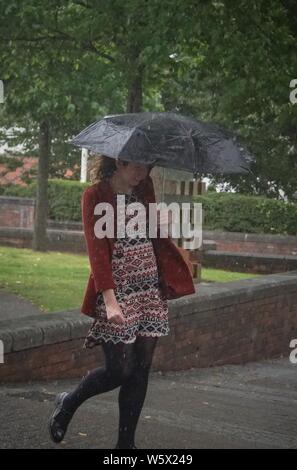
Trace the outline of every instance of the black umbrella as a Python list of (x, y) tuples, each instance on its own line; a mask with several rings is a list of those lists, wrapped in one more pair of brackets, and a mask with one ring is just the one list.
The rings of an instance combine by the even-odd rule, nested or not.
[(202, 122), (177, 113), (167, 112), (142, 112), (126, 114), (108, 115), (102, 119), (91, 124), (79, 133), (71, 142), (75, 145), (109, 157), (147, 164), (154, 164), (162, 167), (183, 170), (193, 172), (195, 178), (198, 173), (209, 174), (240, 174), (249, 172), (253, 157), (249, 152), (240, 142), (238, 136), (231, 132), (216, 125)]

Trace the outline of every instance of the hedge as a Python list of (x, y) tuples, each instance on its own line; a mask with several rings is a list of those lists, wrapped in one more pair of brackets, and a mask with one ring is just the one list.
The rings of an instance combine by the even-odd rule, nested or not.
[[(232, 232), (259, 233), (297, 235), (297, 204), (271, 199), (265, 197), (228, 193), (209, 192), (204, 195), (193, 197), (193, 202), (201, 202), (203, 210), (203, 228), (210, 230), (222, 230)], [(69, 180), (51, 179), (48, 183), (49, 206), (48, 217), (53, 220), (62, 221), (81, 221), (81, 197), (83, 190), (91, 184)], [(27, 187), (22, 187), (13, 185), (1, 191), (2, 195), (25, 197), (36, 197), (36, 180)]]
[(193, 201), (202, 203), (203, 215), (203, 228), (210, 230), (220, 230), (232, 232), (259, 233), (297, 235), (297, 204), (294, 203), (281, 201), (259, 196), (254, 196), (231, 193), (219, 193), (211, 192), (204, 195), (198, 196), (194, 196)]

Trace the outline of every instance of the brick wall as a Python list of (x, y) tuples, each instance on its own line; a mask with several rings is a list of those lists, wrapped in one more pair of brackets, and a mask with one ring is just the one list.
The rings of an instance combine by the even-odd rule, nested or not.
[[(288, 273), (276, 274), (222, 284), (198, 285), (198, 293), (177, 300), (169, 301), (171, 334), (159, 339), (152, 366), (153, 370), (181, 370), (193, 367), (205, 367), (227, 364), (240, 364), (252, 361), (284, 355), (289, 358), (290, 351), (289, 344), (292, 339), (297, 338), (297, 271)], [(73, 377), (79, 377), (85, 374), (87, 370), (104, 364), (101, 347), (97, 346), (91, 350), (82, 350), (83, 340), (92, 320), (76, 311), (52, 314), (43, 314), (37, 322), (36, 317), (8, 322), (0, 322), (0, 337), (4, 342), (5, 347), (4, 364), (0, 364), (0, 378), (2, 382)]]
[(0, 227), (10, 227), (29, 228), (33, 228), (34, 218), (34, 211), (35, 199), (28, 198), (12, 197), (0, 196)]
[(82, 350), (82, 339), (75, 339), (29, 349), (10, 353), (5, 355), (5, 363), (0, 366), (0, 381), (10, 382), (21, 381), (56, 378), (63, 377), (63, 378), (83, 376), (88, 368), (93, 367), (98, 367), (103, 363), (103, 358), (101, 348), (97, 348), (91, 351)]
[[(47, 249), (51, 251), (57, 251), (87, 254), (85, 240), (83, 231), (79, 230), (49, 229), (48, 227), (47, 232), (48, 244)], [(3, 246), (8, 246), (32, 248), (33, 230), (29, 228), (0, 227), (0, 244)]]
[(230, 251), (206, 250), (202, 252), (201, 260), (202, 266), (209, 268), (215, 268), (230, 271), (263, 274), (270, 274), (297, 270), (297, 256), (288, 255), (251, 253), (241, 252), (241, 253)]
[(203, 238), (209, 240), (215, 241), (217, 250), (221, 251), (240, 252), (245, 252), (265, 254), (272, 254), (297, 255), (297, 236), (296, 236), (261, 234), (248, 233), (230, 232), (225, 232), (217, 230), (212, 231), (204, 230), (203, 233)]

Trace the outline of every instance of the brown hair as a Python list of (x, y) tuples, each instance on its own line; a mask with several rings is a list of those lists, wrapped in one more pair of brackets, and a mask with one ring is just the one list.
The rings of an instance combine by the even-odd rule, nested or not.
[[(90, 173), (90, 177), (91, 183), (96, 183), (103, 180), (110, 178), (117, 169), (116, 164), (116, 160), (103, 154), (95, 154), (90, 160), (89, 169)], [(128, 165), (129, 161), (122, 160), (124, 165)], [(154, 165), (150, 165), (150, 169), (152, 169)]]
[[(90, 179), (91, 183), (94, 183), (110, 178), (116, 170), (116, 166), (115, 159), (102, 154), (94, 154), (89, 160), (89, 165)], [(123, 165), (127, 165), (129, 162), (125, 161)]]

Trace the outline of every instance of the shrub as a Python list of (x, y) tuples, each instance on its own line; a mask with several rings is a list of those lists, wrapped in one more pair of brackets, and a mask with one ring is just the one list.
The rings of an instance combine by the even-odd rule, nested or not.
[(260, 196), (254, 196), (230, 193), (211, 193), (199, 196), (194, 196), (193, 201), (202, 203), (203, 213), (203, 228), (210, 230), (217, 230), (216, 229), (233, 232), (261, 233), (297, 235), (297, 204), (293, 203), (276, 200)]

